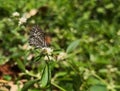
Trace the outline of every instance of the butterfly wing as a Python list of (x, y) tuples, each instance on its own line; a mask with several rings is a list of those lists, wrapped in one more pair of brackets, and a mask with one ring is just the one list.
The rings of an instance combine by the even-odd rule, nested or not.
[(47, 45), (45, 39), (45, 34), (37, 25), (35, 26), (34, 26), (30, 32), (29, 43), (31, 45), (37, 47), (35, 48), (40, 48), (47, 47)]

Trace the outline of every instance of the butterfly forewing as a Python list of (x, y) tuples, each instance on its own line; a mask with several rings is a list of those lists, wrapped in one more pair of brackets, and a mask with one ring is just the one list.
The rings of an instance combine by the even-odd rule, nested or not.
[(31, 45), (37, 47), (35, 48), (40, 48), (47, 47), (47, 45), (45, 39), (45, 34), (37, 25), (33, 27), (30, 32), (29, 43)]

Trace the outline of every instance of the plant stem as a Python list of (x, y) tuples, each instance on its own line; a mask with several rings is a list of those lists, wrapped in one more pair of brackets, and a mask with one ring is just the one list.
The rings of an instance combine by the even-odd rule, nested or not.
[(58, 88), (62, 91), (67, 91), (58, 85), (52, 82), (51, 83), (52, 85)]
[(47, 60), (46, 63), (48, 67), (48, 84), (50, 84), (50, 90), (52, 91), (51, 84), (51, 71), (49, 65), (49, 63), (47, 63), (51, 61), (50, 60), (48, 53), (47, 55), (48, 59), (48, 62)]

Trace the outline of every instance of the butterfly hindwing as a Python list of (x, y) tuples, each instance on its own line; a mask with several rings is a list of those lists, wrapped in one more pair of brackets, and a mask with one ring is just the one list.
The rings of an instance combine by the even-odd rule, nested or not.
[(45, 34), (37, 25), (35, 26), (34, 26), (30, 32), (29, 43), (31, 45), (37, 47), (35, 48), (40, 48), (48, 46), (47, 45), (45, 39)]

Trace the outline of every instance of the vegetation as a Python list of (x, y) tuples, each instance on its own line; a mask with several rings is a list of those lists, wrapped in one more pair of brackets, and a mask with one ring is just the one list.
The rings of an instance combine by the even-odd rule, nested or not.
[[(120, 0), (0, 0), (0, 62), (0, 90), (7, 89), (10, 89), (10, 91), (120, 91), (120, 29)], [(34, 25), (38, 25), (45, 33), (46, 37), (46, 41), (49, 45), (48, 49), (38, 48), (29, 45), (29, 33), (31, 29)], [(3, 91), (9, 91), (5, 90)]]

